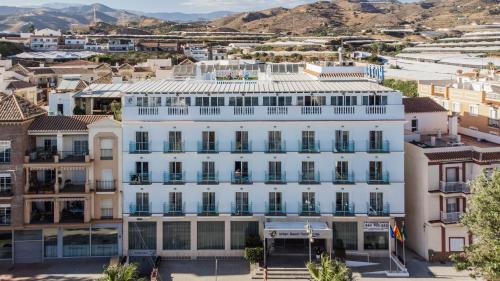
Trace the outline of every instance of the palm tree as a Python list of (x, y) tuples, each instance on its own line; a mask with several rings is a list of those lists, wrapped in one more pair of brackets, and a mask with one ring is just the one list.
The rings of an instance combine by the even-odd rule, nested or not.
[(352, 273), (345, 264), (338, 260), (332, 260), (327, 255), (323, 255), (319, 264), (318, 265), (309, 261), (306, 266), (311, 276), (312, 280), (317, 281), (353, 281)]
[(109, 265), (104, 271), (104, 276), (98, 280), (100, 281), (144, 281), (145, 279), (138, 277), (138, 268), (136, 264), (129, 264), (125, 265)]

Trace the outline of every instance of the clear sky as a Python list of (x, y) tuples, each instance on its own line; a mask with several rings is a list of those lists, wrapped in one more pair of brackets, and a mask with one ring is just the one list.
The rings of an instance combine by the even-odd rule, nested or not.
[[(316, 0), (0, 0), (0, 5), (13, 6), (42, 5), (41, 4), (58, 2), (63, 3), (88, 4), (95, 3), (100, 3), (114, 8), (121, 9), (134, 10), (148, 12), (175, 12), (198, 13), (217, 11), (252, 11), (280, 6), (285, 7), (292, 7), (300, 4), (313, 2)], [(407, 1), (414, 1), (412, 0), (404, 0)]]

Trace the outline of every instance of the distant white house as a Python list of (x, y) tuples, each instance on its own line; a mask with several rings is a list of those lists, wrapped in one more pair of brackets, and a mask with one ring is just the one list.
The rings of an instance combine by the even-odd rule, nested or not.
[(57, 50), (60, 39), (62, 35), (60, 30), (54, 30), (46, 28), (47, 29), (35, 30), (34, 35), (30, 36), (29, 44), (29, 48), (35, 51), (53, 51)]

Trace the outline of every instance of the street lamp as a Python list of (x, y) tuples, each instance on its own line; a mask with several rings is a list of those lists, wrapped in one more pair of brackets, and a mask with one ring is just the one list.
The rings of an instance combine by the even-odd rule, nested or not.
[(305, 226), (306, 230), (307, 235), (308, 233), (309, 247), (309, 262), (311, 262), (311, 243), (314, 242), (313, 237), (313, 229), (311, 225), (307, 219), (307, 222)]

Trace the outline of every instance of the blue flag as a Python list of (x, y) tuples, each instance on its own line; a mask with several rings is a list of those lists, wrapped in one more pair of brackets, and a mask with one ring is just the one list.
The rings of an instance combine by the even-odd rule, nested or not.
[(391, 238), (395, 238), (395, 234), (391, 225), (390, 225), (389, 229), (390, 235)]

